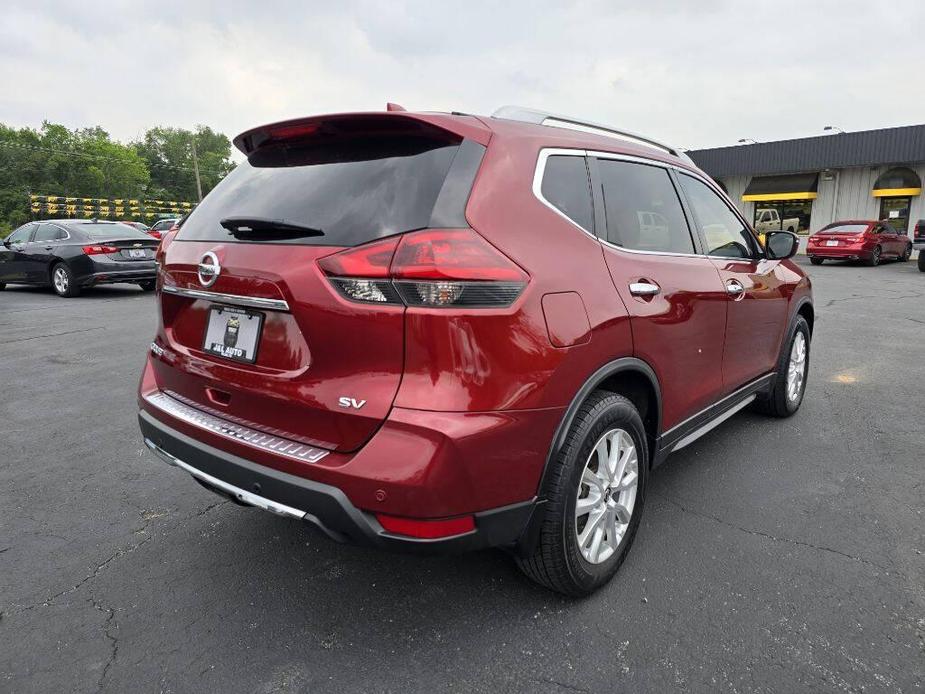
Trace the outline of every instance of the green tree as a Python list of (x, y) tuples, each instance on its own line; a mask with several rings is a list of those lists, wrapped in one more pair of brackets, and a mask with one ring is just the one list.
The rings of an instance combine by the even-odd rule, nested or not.
[(203, 196), (234, 168), (231, 158), (231, 143), (227, 136), (216, 132), (207, 126), (198, 125), (194, 131), (170, 127), (157, 127), (149, 129), (140, 141), (133, 143), (134, 148), (147, 164), (151, 173), (150, 197), (173, 200), (198, 201), (193, 162), (193, 145), (194, 141), (199, 164)]

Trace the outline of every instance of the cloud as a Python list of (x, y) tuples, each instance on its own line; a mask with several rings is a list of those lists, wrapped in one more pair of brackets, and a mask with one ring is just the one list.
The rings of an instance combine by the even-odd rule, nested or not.
[(397, 101), (412, 109), (489, 113), (502, 104), (520, 104), (617, 124), (690, 148), (734, 143), (740, 136), (764, 140), (818, 134), (827, 123), (851, 130), (914, 123), (925, 113), (925, 93), (914, 87), (920, 57), (925, 5), (899, 0), (889, 4), (844, 2), (682, 2), (651, 0), (647, 3), (522, 1), (458, 3), (350, 0), (343, 2), (152, 2), (84, 3), (77, 12), (71, 2), (12, 2), (0, 31), (0, 122), (37, 126), (44, 118), (74, 126), (100, 125), (122, 140), (138, 136), (149, 126), (208, 124), (231, 135), (258, 123), (313, 113), (382, 109), (386, 101)]

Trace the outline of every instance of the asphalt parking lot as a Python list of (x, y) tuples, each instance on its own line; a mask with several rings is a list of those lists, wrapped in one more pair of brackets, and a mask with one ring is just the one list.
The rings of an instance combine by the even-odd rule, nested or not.
[(569, 692), (766, 691), (901, 692), (925, 688), (925, 277), (912, 263), (866, 267), (830, 264), (809, 268), (814, 283), (818, 315), (808, 391), (802, 410), (792, 420), (775, 421), (746, 412), (671, 458), (654, 476), (637, 542), (615, 581), (586, 601), (567, 600), (528, 583), (503, 553), (491, 551), (451, 558), (411, 557), (334, 544), (306, 525), (221, 501), (142, 447), (135, 418), (135, 386), (155, 324), (153, 297), (127, 285), (102, 288), (65, 301), (46, 290), (9, 286), (0, 300), (0, 692), (387, 691)]

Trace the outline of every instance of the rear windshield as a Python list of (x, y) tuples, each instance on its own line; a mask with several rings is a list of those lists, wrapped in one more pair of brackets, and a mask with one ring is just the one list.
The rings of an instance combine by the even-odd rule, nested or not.
[(127, 224), (120, 223), (88, 222), (69, 226), (83, 233), (92, 238), (136, 238), (150, 240), (151, 236)]
[(220, 224), (221, 220), (234, 217), (276, 220), (323, 231), (322, 235), (260, 241), (270, 243), (352, 246), (397, 233), (428, 227), (460, 143), (425, 136), (402, 136), (383, 138), (362, 137), (323, 144), (304, 143), (272, 147), (267, 151), (259, 150), (226, 177), (189, 216), (178, 234), (178, 240), (232, 242), (238, 240)]
[(825, 234), (830, 233), (850, 233), (855, 234), (862, 233), (867, 230), (869, 224), (858, 223), (860, 224), (846, 224), (827, 227), (820, 231), (819, 233)]

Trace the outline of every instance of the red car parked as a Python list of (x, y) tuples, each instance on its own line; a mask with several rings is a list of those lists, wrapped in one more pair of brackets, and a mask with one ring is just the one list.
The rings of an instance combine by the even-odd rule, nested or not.
[(884, 221), (853, 220), (833, 222), (808, 238), (807, 253), (812, 264), (821, 265), (826, 259), (835, 260), (862, 260), (872, 266), (878, 265), (882, 259), (893, 258), (904, 262), (909, 260), (913, 249), (912, 243), (908, 236), (898, 231)]
[(497, 545), (509, 549), (525, 572), (541, 584), (568, 594), (587, 594), (615, 574), (637, 531), (651, 468), (751, 403), (779, 418), (798, 410), (805, 390), (813, 316), (810, 281), (791, 260), (798, 241), (790, 232), (770, 232), (763, 249), (748, 224), (712, 180), (676, 149), (615, 129), (508, 107), (489, 117), (396, 111), (318, 116), (255, 128), (234, 139), (247, 159), (208, 195), (178, 230), (166, 234), (158, 253), (160, 321), (140, 383), (140, 424), (147, 447), (209, 488), (235, 500), (318, 525), (332, 538), (400, 549), (454, 551)]

